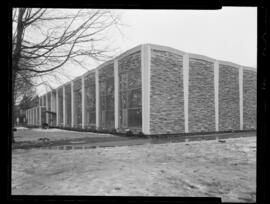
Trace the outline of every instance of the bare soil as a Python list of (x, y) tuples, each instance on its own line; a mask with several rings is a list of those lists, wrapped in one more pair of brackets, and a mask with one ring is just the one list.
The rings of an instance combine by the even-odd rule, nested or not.
[(32, 149), (15, 149), (12, 153), (12, 195), (107, 195), (114, 196), (118, 195), (131, 196), (192, 196), (221, 197), (223, 202), (256, 202), (256, 135), (249, 137), (218, 140), (200, 141), (160, 144), (145, 144), (137, 146), (127, 146), (77, 150), (54, 150)]

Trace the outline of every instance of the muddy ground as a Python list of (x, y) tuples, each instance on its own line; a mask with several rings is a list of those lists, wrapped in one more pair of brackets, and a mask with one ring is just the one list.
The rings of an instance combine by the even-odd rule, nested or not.
[(217, 140), (159, 144), (147, 144), (135, 146), (108, 147), (104, 148), (77, 150), (15, 149), (12, 153), (12, 195), (100, 195), (147, 196), (207, 196), (221, 197), (223, 202), (256, 202), (256, 138), (254, 134), (254, 137), (250, 137), (227, 139), (220, 142)]

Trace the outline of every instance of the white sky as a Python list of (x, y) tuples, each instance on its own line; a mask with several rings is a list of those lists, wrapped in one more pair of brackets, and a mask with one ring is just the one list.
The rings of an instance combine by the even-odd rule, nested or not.
[[(116, 29), (108, 32), (110, 43), (113, 41), (113, 46), (119, 48), (115, 54), (117, 55), (140, 44), (147, 43), (157, 44), (172, 47), (187, 52), (204, 55), (221, 60), (229, 61), (246, 66), (257, 67), (257, 7), (224, 7), (220, 10), (115, 10), (122, 14), (121, 22), (126, 25), (120, 27), (121, 33)], [(86, 70), (74, 67), (72, 68), (66, 68), (69, 74), (75, 77), (83, 74)], [(95, 68), (98, 64), (93, 64), (89, 69)], [(37, 90), (43, 92), (41, 87)]]

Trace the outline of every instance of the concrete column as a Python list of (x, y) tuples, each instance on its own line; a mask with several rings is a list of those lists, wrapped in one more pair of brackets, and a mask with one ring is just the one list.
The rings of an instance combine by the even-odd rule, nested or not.
[(39, 125), (39, 107), (38, 105), (35, 109), (36, 113), (36, 125)]
[(53, 91), (50, 92), (51, 96), (51, 106), (50, 109), (52, 113), (54, 109), (53, 108)]
[(66, 106), (65, 108), (66, 104), (66, 103), (65, 99), (66, 101), (65, 96), (65, 87), (63, 84), (63, 126), (66, 126)]
[(99, 128), (100, 127), (99, 114), (99, 109), (100, 111), (99, 104), (99, 78), (98, 69), (96, 69), (95, 72), (95, 80), (96, 96), (96, 128)]
[(58, 93), (58, 89), (56, 89), (56, 126), (59, 126), (59, 104)]
[(241, 65), (239, 68), (239, 99), (240, 115), (240, 130), (243, 130), (243, 68)]
[[(48, 111), (48, 93), (46, 93), (46, 111)], [(47, 112), (46, 115), (46, 123), (49, 124), (49, 117), (47, 116), (49, 116)]]
[(71, 127), (74, 127), (74, 83), (75, 82), (71, 81)]
[(39, 113), (39, 125), (42, 126), (42, 119), (41, 121), (42, 117), (41, 119), (41, 113), (42, 101), (43, 99), (41, 95), (39, 102), (39, 111), (38, 109)]
[(39, 113), (39, 126), (42, 126), (42, 122), (41, 111), (41, 106), (39, 106), (39, 111), (38, 109)]
[(30, 125), (32, 125), (32, 107), (30, 110)]
[(141, 50), (141, 66), (142, 86), (142, 132), (145, 134), (149, 135), (150, 133), (150, 94), (151, 84), (150, 80), (151, 72), (151, 53), (150, 46), (148, 45), (142, 45)]
[(215, 130), (218, 131), (219, 131), (219, 62), (217, 61), (215, 61), (214, 66), (214, 84), (215, 100)]
[(81, 86), (82, 94), (82, 109), (81, 107), (82, 111), (82, 128), (85, 128), (85, 80), (84, 76), (82, 76), (81, 81), (82, 88)]
[(34, 125), (34, 108), (32, 108), (32, 125)]
[(188, 112), (188, 106), (189, 100), (188, 102), (189, 88), (189, 54), (187, 53), (185, 53), (183, 57), (183, 80), (184, 98), (184, 110), (185, 128), (185, 133), (188, 133), (189, 131)]
[(29, 110), (30, 109), (26, 110), (26, 115), (27, 121), (27, 125), (29, 125)]
[(118, 65), (118, 60), (114, 60), (114, 109), (115, 125), (115, 129), (118, 129), (119, 127), (119, 82)]
[(33, 125), (33, 109), (31, 107), (30, 111), (31, 125)]
[[(53, 102), (53, 89), (50, 93), (51, 97), (50, 108), (50, 110), (52, 113), (54, 109), (52, 108), (54, 107)], [(52, 122), (52, 114), (50, 119), (51, 119)], [(50, 124), (53, 125), (53, 123)]]
[(34, 106), (33, 111), (33, 124), (36, 125), (36, 108)]

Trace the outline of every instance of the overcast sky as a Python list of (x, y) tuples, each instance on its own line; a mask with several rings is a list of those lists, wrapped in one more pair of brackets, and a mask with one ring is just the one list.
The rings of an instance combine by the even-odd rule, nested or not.
[[(121, 33), (116, 29), (110, 32), (108, 37), (114, 42), (113, 46), (119, 48), (116, 55), (143, 43), (152, 43), (172, 47), (187, 52), (204, 55), (221, 60), (229, 61), (246, 66), (257, 67), (257, 9), (254, 7), (224, 7), (220, 10), (115, 10), (122, 15), (121, 22), (126, 25), (120, 27)], [(68, 68), (71, 75), (75, 77), (85, 73), (84, 69), (72, 67), (72, 69)], [(97, 64), (93, 64), (89, 69), (95, 68)]]

